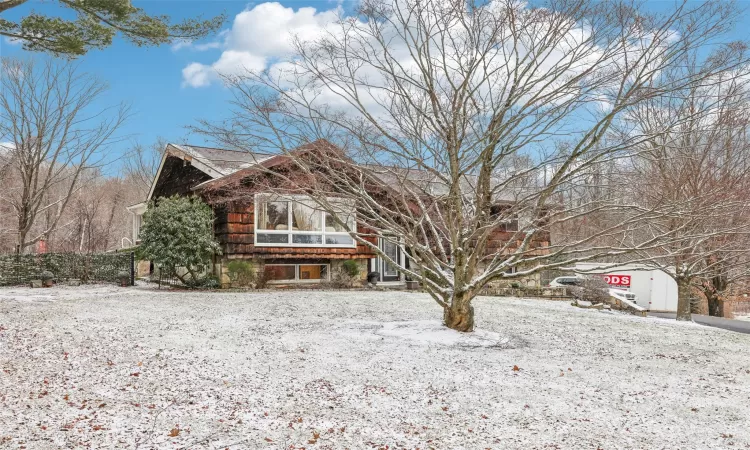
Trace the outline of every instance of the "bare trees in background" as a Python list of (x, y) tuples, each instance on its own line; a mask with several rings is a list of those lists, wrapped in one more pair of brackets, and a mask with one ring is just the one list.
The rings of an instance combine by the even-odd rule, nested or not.
[[(706, 296), (710, 315), (721, 315), (720, 297), (735, 283), (747, 278), (750, 273), (750, 138), (747, 131), (750, 120), (750, 67), (741, 66), (713, 78), (711, 83), (685, 88), (666, 98), (650, 101), (633, 110), (630, 124), (652, 136), (638, 147), (639, 152), (631, 161), (631, 179), (636, 181), (623, 190), (646, 205), (664, 210), (667, 214), (650, 222), (647, 231), (653, 235), (668, 232), (672, 238), (657, 247), (640, 252), (641, 256), (674, 278), (678, 286), (678, 319), (690, 320), (691, 298), (696, 287)], [(701, 70), (692, 62), (664, 76), (678, 77)]]
[[(125, 176), (104, 175), (99, 169), (89, 169), (82, 174), (80, 180), (81, 188), (75, 191), (58, 222), (58, 226), (45, 236), (45, 248), (51, 252), (73, 252), (86, 253), (110, 251), (120, 248), (124, 237), (130, 238), (132, 232), (131, 215), (127, 212), (126, 207), (143, 200), (136, 184), (131, 179)], [(0, 253), (14, 252), (17, 236), (14, 210), (9, 204), (0, 203)], [(39, 214), (37, 229), (48, 227), (53, 214)], [(15, 179), (1, 179), (0, 189), (14, 189), (18, 187)], [(38, 250), (30, 246), (25, 251), (32, 252)]]
[(145, 146), (140, 143), (134, 143), (124, 160), (123, 175), (134, 184), (134, 187), (140, 195), (141, 200), (146, 199), (151, 186), (156, 176), (167, 143), (166, 139), (159, 137), (151, 146)]
[(124, 106), (102, 109), (96, 104), (106, 90), (105, 84), (86, 74), (78, 71), (75, 65), (61, 62), (2, 59), (2, 96), (0, 100), (0, 140), (9, 142), (9, 167), (5, 180), (13, 184), (0, 194), (2, 202), (11, 206), (16, 219), (16, 250), (20, 252), (49, 235), (62, 225), (61, 220), (78, 192), (82, 189), (85, 172), (102, 163), (108, 145), (114, 142), (116, 131), (127, 117), (128, 111)]
[(110, 251), (121, 247), (122, 237), (130, 237), (131, 217), (125, 208), (141, 199), (133, 182), (124, 177), (103, 176), (99, 173), (86, 174), (85, 189), (79, 190), (69, 206), (69, 210), (64, 219), (65, 226), (57, 229), (51, 237), (50, 245), (57, 251), (67, 251), (87, 253)]
[[(618, 196), (598, 195), (561, 203), (562, 194), (588, 182), (592, 167), (617, 163), (667, 129), (683, 126), (690, 117), (678, 116), (657, 130), (633, 129), (613, 139), (612, 126), (625, 123), (636, 109), (700, 85), (713, 84), (718, 76), (742, 63), (742, 45), (720, 45), (735, 13), (731, 3), (681, 3), (668, 12), (651, 14), (631, 2), (555, 1), (533, 6), (513, 1), (370, 1), (363, 2), (357, 16), (329, 26), (321, 37), (296, 40), (296, 54), (263, 72), (226, 77), (235, 94), (233, 118), (221, 123), (203, 122), (198, 128), (229, 147), (284, 152), (296, 158), (299, 170), (310, 175), (296, 186), (313, 198), (319, 208), (336, 213), (331, 197), (345, 198), (356, 205), (357, 217), (367, 234), (340, 223), (353, 237), (421, 284), (443, 309), (446, 326), (466, 332), (474, 328), (472, 300), (490, 281), (523, 276), (549, 267), (566, 267), (577, 261), (650, 251), (675, 234), (668, 228), (652, 232), (649, 224), (671, 212)], [(566, 234), (549, 244), (549, 231), (608, 213), (618, 217), (581, 234)], [(328, 152), (324, 158), (303, 157), (289, 150), (321, 138), (336, 144), (344, 153)], [(374, 236), (408, 250), (408, 266), (392, 259), (366, 238)], [(700, 70), (677, 77), (668, 75), (687, 62), (701, 48)], [(636, 242), (625, 242), (632, 235), (643, 238)]]

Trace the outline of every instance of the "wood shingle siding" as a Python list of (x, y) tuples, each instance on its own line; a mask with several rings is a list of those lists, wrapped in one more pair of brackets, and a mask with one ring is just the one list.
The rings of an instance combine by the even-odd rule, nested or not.
[(185, 196), (192, 194), (191, 188), (201, 183), (212, 179), (211, 177), (193, 166), (189, 162), (174, 156), (167, 156), (155, 186), (152, 198), (167, 197), (175, 195)]

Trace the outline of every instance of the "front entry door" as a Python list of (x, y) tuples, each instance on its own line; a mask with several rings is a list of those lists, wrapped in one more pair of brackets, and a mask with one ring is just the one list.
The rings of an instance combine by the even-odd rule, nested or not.
[[(399, 273), (397, 267), (389, 263), (384, 258), (379, 258), (381, 265), (380, 269), (381, 275), (381, 281), (399, 281)], [(400, 249), (395, 243), (382, 239), (381, 240), (381, 249), (385, 255), (395, 261), (400, 261)]]

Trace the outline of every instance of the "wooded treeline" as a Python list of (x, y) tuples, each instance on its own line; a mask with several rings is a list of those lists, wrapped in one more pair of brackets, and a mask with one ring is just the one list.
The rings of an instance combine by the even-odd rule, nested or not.
[[(38, 241), (23, 248), (21, 253), (38, 253), (41, 245), (49, 252), (72, 252), (91, 253), (108, 251), (121, 248), (123, 238), (131, 238), (132, 217), (125, 208), (142, 200), (144, 194), (133, 178), (127, 175), (113, 176), (105, 176), (100, 169), (91, 169), (84, 172), (66, 207), (62, 211), (57, 192), (45, 193), (45, 201), (49, 207), (38, 216), (37, 221), (30, 229), (30, 234), (43, 235), (44, 245)], [(23, 188), (18, 176), (12, 169), (12, 160), (9, 168), (0, 179), (0, 253), (16, 253), (19, 244), (18, 227), (18, 216), (12, 205), (7, 201), (7, 197)], [(51, 228), (51, 222), (58, 214), (60, 218), (58, 224)], [(129, 241), (125, 241), (124, 246), (130, 246)], [(62, 185), (70, 184), (70, 179)]]
[[(130, 115), (126, 104), (100, 106), (102, 95), (109, 88), (103, 81), (84, 72), (74, 63), (49, 59), (17, 59), (3, 58), (0, 84), (3, 94), (0, 100), (0, 253), (71, 252), (87, 253), (108, 251), (132, 245), (131, 218), (125, 207), (144, 200), (162, 148), (160, 143), (147, 147), (129, 143), (119, 130)], [(113, 148), (131, 147), (124, 155), (115, 154)]]

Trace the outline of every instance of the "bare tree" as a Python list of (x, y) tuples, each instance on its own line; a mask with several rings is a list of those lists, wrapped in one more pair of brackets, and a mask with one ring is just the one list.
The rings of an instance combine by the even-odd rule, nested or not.
[[(125, 208), (140, 198), (133, 181), (119, 177), (108, 176), (95, 168), (82, 173), (80, 183), (84, 188), (77, 190), (71, 199), (55, 230), (46, 236), (47, 250), (57, 252), (73, 252), (86, 253), (101, 252), (116, 249), (121, 245), (122, 238), (130, 235), (130, 215)], [(40, 220), (43, 227), (49, 218), (43, 214)]]
[[(17, 231), (16, 249), (21, 252), (55, 230), (75, 193), (82, 188), (81, 177), (85, 170), (103, 162), (106, 148), (114, 142), (116, 131), (127, 117), (128, 109), (124, 106), (113, 108), (98, 109), (97, 105), (107, 88), (105, 84), (84, 73), (80, 73), (73, 63), (60, 63), (49, 60), (42, 61), (2, 59), (2, 95), (0, 99), (0, 139), (11, 142), (11, 174), (17, 181), (13, 189), (0, 193), (0, 198), (11, 205), (17, 218)], [(38, 219), (42, 214), (47, 216), (43, 227)]]
[[(639, 182), (630, 184), (626, 192), (648, 206), (660, 208), (668, 213), (652, 221), (647, 229), (652, 234), (669, 233), (672, 239), (641, 254), (674, 278), (678, 286), (678, 319), (690, 321), (692, 288), (700, 288), (707, 297), (710, 315), (719, 315), (719, 296), (735, 282), (748, 276), (750, 251), (747, 245), (750, 234), (750, 214), (746, 211), (750, 205), (750, 143), (748, 132), (750, 117), (750, 95), (747, 66), (736, 70), (724, 73), (710, 83), (691, 87), (674, 93), (670, 97), (650, 101), (634, 111), (632, 125), (642, 129), (653, 137), (640, 147), (638, 155), (633, 159), (632, 178)], [(684, 77), (685, 72), (696, 73), (696, 64), (693, 60), (669, 76)]]
[[(288, 185), (307, 193), (320, 209), (336, 214), (333, 197), (346, 199), (356, 207), (358, 230), (339, 221), (355, 239), (420, 283), (443, 309), (445, 326), (464, 332), (474, 328), (473, 299), (487, 284), (499, 279), (521, 277), (546, 269), (649, 249), (670, 236), (669, 230), (636, 243), (614, 244), (664, 211), (599, 195), (571, 203), (561, 202), (563, 192), (585, 183), (592, 166), (618, 161), (652, 136), (637, 129), (624, 139), (610, 139), (610, 129), (641, 104), (710, 80), (737, 64), (739, 48), (718, 45), (736, 13), (730, 3), (682, 3), (666, 13), (650, 14), (632, 2), (553, 1), (534, 6), (510, 0), (480, 2), (424, 0), (364, 1), (356, 16), (330, 25), (319, 38), (296, 39), (296, 54), (264, 72), (225, 77), (235, 93), (233, 118), (221, 123), (202, 122), (198, 129), (231, 147), (281, 152), (292, 157), (305, 177), (277, 174)], [(616, 211), (619, 220), (585, 235), (565, 236), (550, 244), (549, 231), (605, 211)], [(663, 76), (670, 68), (681, 65), (699, 47), (705, 56), (700, 71), (680, 78)], [(409, 256), (407, 265), (391, 259), (371, 241), (374, 236), (400, 246)], [(323, 138), (343, 151), (309, 152), (292, 149)]]
[(139, 143), (134, 143), (128, 154), (124, 160), (123, 171), (123, 175), (134, 182), (138, 191), (141, 195), (141, 198), (146, 198), (152, 183), (156, 176), (167, 143), (166, 139), (159, 137), (153, 144), (147, 147)]

